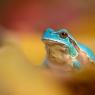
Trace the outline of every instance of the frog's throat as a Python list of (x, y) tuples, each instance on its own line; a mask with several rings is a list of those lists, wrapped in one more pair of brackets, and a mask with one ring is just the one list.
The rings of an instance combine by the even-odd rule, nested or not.
[[(61, 64), (66, 63), (66, 61), (69, 60), (70, 54), (69, 56), (68, 50), (69, 49), (64, 46), (62, 46), (58, 43), (53, 45), (49, 44), (46, 44), (47, 56), (47, 57), (49, 61), (54, 63)], [(66, 60), (66, 59), (67, 59), (68, 60)]]

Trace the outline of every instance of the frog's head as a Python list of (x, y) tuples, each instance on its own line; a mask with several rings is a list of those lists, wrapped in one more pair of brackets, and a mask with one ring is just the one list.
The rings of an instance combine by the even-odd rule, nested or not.
[(78, 45), (76, 41), (68, 31), (67, 29), (63, 29), (56, 31), (52, 30), (54, 29), (49, 28), (47, 29), (46, 29), (43, 35), (42, 39), (43, 41), (46, 45), (46, 46), (50, 45), (49, 46), (51, 45), (54, 49), (55, 47), (53, 46), (57, 45), (59, 49), (59, 47), (62, 48), (66, 48), (63, 50), (68, 49), (68, 52), (71, 57), (76, 57), (78, 54), (78, 48), (79, 50)]

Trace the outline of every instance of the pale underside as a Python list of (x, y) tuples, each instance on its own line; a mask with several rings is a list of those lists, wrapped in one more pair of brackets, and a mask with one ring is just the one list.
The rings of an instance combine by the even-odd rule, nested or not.
[(75, 68), (73, 68), (73, 64), (72, 61), (77, 60), (82, 64), (83, 67), (84, 65), (90, 63), (88, 62), (92, 63), (92, 62), (84, 52), (80, 50), (78, 53), (78, 56), (75, 58), (70, 56), (68, 48), (66, 45), (57, 43), (58, 42), (49, 41), (45, 41), (45, 42), (47, 53), (48, 66), (51, 68), (56, 70), (57, 68), (59, 71), (59, 68), (61, 72), (62, 70), (67, 71), (71, 71)]

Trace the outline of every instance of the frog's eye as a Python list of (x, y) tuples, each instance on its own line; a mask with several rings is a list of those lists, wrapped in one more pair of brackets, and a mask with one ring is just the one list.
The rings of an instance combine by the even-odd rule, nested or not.
[(64, 32), (62, 32), (59, 34), (61, 38), (65, 38), (64, 39), (68, 37), (68, 34)]

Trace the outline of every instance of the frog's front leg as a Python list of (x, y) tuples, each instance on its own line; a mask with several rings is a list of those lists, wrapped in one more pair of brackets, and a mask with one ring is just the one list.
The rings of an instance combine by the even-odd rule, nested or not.
[(81, 64), (77, 59), (73, 59), (72, 62), (72, 66), (77, 69), (80, 69), (81, 68)]

